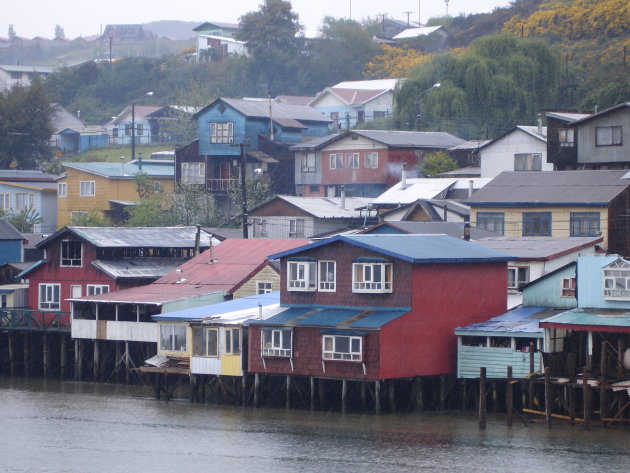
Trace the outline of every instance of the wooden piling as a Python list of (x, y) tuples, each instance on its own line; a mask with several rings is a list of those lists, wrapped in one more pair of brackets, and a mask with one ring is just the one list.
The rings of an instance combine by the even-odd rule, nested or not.
[(310, 378), (310, 408), (312, 411), (315, 410), (315, 379), (312, 375)]
[(287, 374), (286, 378), (286, 382), (285, 401), (285, 408), (290, 410), (291, 406), (291, 376)]
[(42, 352), (43, 375), (45, 379), (48, 375), (49, 366), (50, 360), (50, 353), (49, 340), (48, 333), (44, 332), (43, 335), (43, 345), (42, 349), (43, 353)]
[(341, 395), (342, 413), (346, 413), (347, 405), (347, 379), (344, 378), (342, 381), (342, 391)]
[(260, 381), (260, 377), (259, 373), (255, 373), (254, 376), (254, 407), (259, 407), (259, 395)]
[(445, 410), (446, 402), (446, 375), (442, 374), (440, 376), (440, 384), (439, 405), (439, 409), (441, 410)]
[(60, 375), (63, 379), (66, 375), (67, 367), (67, 338), (66, 334), (62, 333), (60, 340)]
[(121, 366), (124, 360), (123, 357), (122, 346), (122, 342), (115, 342), (115, 371), (114, 375), (116, 381), (119, 381), (121, 376), (121, 370), (122, 372)]
[(534, 409), (534, 385), (533, 376), (535, 368), (534, 358), (535, 354), (535, 346), (533, 342), (530, 342), (529, 347), (529, 369), (530, 377), (528, 383), (528, 405), (529, 409)]
[(388, 384), (389, 399), (391, 412), (396, 412), (396, 407), (395, 384), (395, 380), (390, 380), (389, 379)]
[(600, 378), (599, 382), (600, 390), (599, 388), (600, 405), (599, 409), (600, 413), (600, 419), (605, 419), (607, 416), (607, 410), (606, 397), (607, 391), (605, 387), (606, 386), (607, 372), (606, 366), (607, 362), (607, 348), (606, 343), (604, 340), (601, 347), (600, 366)]
[(130, 370), (130, 359), (129, 342), (125, 341), (125, 377), (127, 384), (128, 382), (129, 384), (131, 371)]
[(99, 368), (100, 368), (100, 340), (93, 340), (93, 377), (95, 381), (99, 379), (100, 372)]
[(588, 366), (583, 366), (583, 377), (582, 381), (583, 393), (583, 419), (584, 417), (583, 426), (584, 428), (588, 428), (590, 423), (591, 417), (591, 409), (590, 390), (588, 382), (589, 374)]
[(366, 382), (362, 381), (360, 384), (361, 405), (364, 410), (366, 407), (366, 400), (367, 396), (366, 389), (367, 387)]
[(545, 406), (545, 414), (546, 424), (549, 429), (551, 426), (551, 418), (552, 398), (552, 390), (550, 374), (550, 368), (546, 367), (544, 371), (545, 379), (544, 384)]
[(416, 411), (420, 411), (424, 410), (423, 399), (423, 385), (421, 376), (414, 378), (414, 387), (415, 401)]
[(513, 413), (514, 409), (513, 404), (513, 383), (512, 385), (513, 370), (512, 366), (508, 366), (507, 369), (506, 395), (506, 403), (507, 425), (508, 427), (512, 427), (513, 423)]
[(376, 379), (374, 388), (375, 390), (375, 413), (376, 415), (380, 415), (381, 411), (381, 383), (378, 379), (377, 381)]
[(24, 332), (23, 337), (23, 351), (24, 355), (23, 364), (24, 368), (23, 373), (26, 378), (29, 375), (30, 363), (29, 343), (30, 341), (30, 332)]
[(486, 368), (481, 366), (480, 370), (479, 391), (479, 430), (486, 430), (487, 416), (486, 393)]
[(10, 372), (11, 376), (15, 376), (15, 358), (14, 343), (14, 339), (13, 332), (9, 332), (8, 335), (8, 344), (9, 358)]
[(247, 404), (247, 377), (245, 373), (242, 375), (241, 384), (241, 405), (244, 406)]

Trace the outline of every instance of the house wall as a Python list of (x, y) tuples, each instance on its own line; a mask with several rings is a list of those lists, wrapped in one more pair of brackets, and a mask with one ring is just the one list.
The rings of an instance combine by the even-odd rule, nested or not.
[(571, 265), (546, 278), (540, 279), (534, 283), (525, 287), (522, 292), (523, 294), (523, 306), (534, 306), (564, 308), (573, 308), (577, 306), (577, 301), (576, 297), (562, 297), (562, 278), (576, 278), (576, 265)]
[(272, 292), (280, 292), (280, 276), (277, 271), (270, 266), (267, 265), (249, 279), (233, 293), (233, 298), (236, 299), (250, 296), (257, 295), (257, 282), (268, 282), (272, 283)]
[(574, 146), (570, 147), (567, 146), (561, 147), (559, 140), (559, 128), (569, 128), (569, 124), (565, 121), (547, 116), (547, 149), (548, 161), (553, 164), (558, 169), (566, 170), (571, 169), (576, 169), (578, 151), (578, 145), (579, 127), (573, 127), (574, 139)]
[(212, 293), (165, 302), (162, 306), (161, 313), (165, 313), (188, 309), (226, 301), (225, 291), (220, 291)]
[(56, 228), (56, 193), (54, 190), (44, 191), (34, 185), (24, 184), (13, 184), (0, 182), (0, 194), (9, 194), (9, 208), (4, 210), (10, 210), (13, 212), (20, 212), (16, 208), (16, 193), (22, 193), (33, 194), (33, 208), (42, 219), (42, 222), (34, 225), (33, 231), (37, 233), (44, 232), (53, 232)]
[(608, 256), (598, 255), (579, 258), (577, 262), (578, 302), (578, 307), (589, 308), (599, 308), (622, 309), (630, 307), (630, 300), (609, 300), (604, 298), (603, 293), (603, 267), (615, 261), (619, 257), (615, 255)]
[[(295, 182), (296, 186), (305, 186), (306, 188), (296, 194), (298, 195), (307, 196), (320, 195), (319, 192), (315, 193), (311, 193), (308, 189), (308, 185), (316, 185), (321, 186), (322, 182), (322, 169), (323, 163), (322, 153), (319, 149), (318, 151), (299, 151), (294, 153), (294, 168)], [(306, 155), (314, 155), (315, 163), (315, 168), (312, 172), (308, 172), (302, 169), (302, 158)]]
[(481, 167), (481, 178), (493, 178), (505, 171), (514, 171), (514, 155), (518, 153), (542, 153), (542, 171), (553, 171), (553, 164), (547, 162), (547, 147), (546, 143), (520, 130), (516, 130), (484, 148), (479, 151)]
[[(577, 137), (578, 143), (577, 162), (590, 169), (604, 169), (606, 164), (622, 163), (624, 168), (630, 165), (630, 107), (622, 107), (620, 109), (592, 119), (577, 125), (579, 132)], [(598, 146), (596, 143), (596, 128), (603, 126), (622, 126), (622, 144), (614, 146)]]
[(395, 378), (455, 373), (456, 363), (457, 337), (453, 333), (454, 328), (481, 322), (505, 312), (507, 307), (505, 293), (507, 279), (505, 263), (471, 263), (467, 264), (418, 264), (413, 267), (411, 288), (412, 292), (412, 312), (389, 323), (381, 328), (381, 349), (380, 378)]
[(23, 259), (22, 252), (22, 248), (23, 242), (20, 240), (0, 240), (0, 266), (10, 262), (21, 262)]
[[(512, 376), (516, 378), (526, 377), (530, 372), (529, 359), (530, 361), (530, 353), (516, 351), (512, 348), (490, 347), (479, 347), (463, 346), (460, 341), (458, 349), (457, 377), (472, 379), (479, 378), (481, 367), (486, 367), (486, 378), (505, 378), (507, 375), (507, 367), (512, 366)], [(541, 352), (534, 353), (534, 371), (538, 371), (541, 366)], [(533, 338), (534, 333), (526, 338)]]

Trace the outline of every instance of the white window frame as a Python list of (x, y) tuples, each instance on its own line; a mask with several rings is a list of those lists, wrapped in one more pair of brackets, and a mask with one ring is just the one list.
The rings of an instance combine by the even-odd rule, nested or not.
[(572, 128), (558, 128), (558, 138), (560, 147), (575, 147), (575, 130)]
[[(60, 243), (60, 267), (82, 267), (82, 242), (75, 240), (62, 240)], [(70, 245), (72, 245), (72, 249), (76, 249), (77, 244), (79, 248), (79, 255), (73, 254), (68, 254), (71, 249)]]
[(567, 277), (561, 279), (561, 297), (576, 297), (576, 277)]
[(305, 223), (305, 219), (298, 218), (294, 219), (289, 219), (289, 238), (304, 238)]
[(0, 193), (0, 209), (7, 210), (11, 209), (10, 202), (10, 193)]
[(81, 285), (71, 285), (70, 288), (70, 292), (71, 298), (77, 298), (82, 297), (82, 293), (83, 289)]
[(301, 159), (301, 168), (303, 173), (316, 173), (316, 158), (315, 153), (303, 153)]
[(210, 143), (215, 144), (230, 144), (234, 142), (234, 129), (233, 122), (209, 122), (209, 139)]
[(377, 169), (378, 167), (378, 152), (365, 152), (364, 161), (364, 167), (367, 169)]
[(15, 192), (15, 210), (26, 210), (30, 209), (34, 207), (35, 197), (35, 193), (21, 192)]
[(256, 293), (257, 295), (270, 293), (273, 292), (273, 282), (267, 281), (257, 281), (257, 288)]
[(542, 153), (515, 153), (514, 156), (514, 171), (542, 171)]
[(603, 298), (611, 300), (630, 300), (630, 262), (623, 259), (619, 259), (603, 268), (603, 280), (602, 284), (603, 290)]
[(321, 292), (336, 292), (336, 261), (318, 261), (318, 290)]
[(61, 183), (58, 183), (58, 187), (57, 191), (58, 193), (58, 197), (67, 197), (67, 183), (63, 182), (59, 182)]
[(213, 358), (218, 358), (220, 355), (220, 332), (218, 327), (192, 327), (193, 345), (193, 351), (192, 356), (196, 357)]
[[(393, 286), (393, 267), (392, 263), (362, 262), (354, 262), (352, 269), (352, 291), (355, 293), (391, 293)], [(379, 269), (382, 279), (379, 281), (375, 280), (375, 268)], [(358, 277), (360, 273), (361, 278)], [(390, 280), (387, 280), (388, 276)]]
[(181, 165), (181, 182), (187, 185), (194, 184), (198, 184), (203, 185), (206, 171), (204, 162), (182, 162)]
[(86, 287), (86, 295), (89, 296), (104, 294), (109, 293), (109, 285), (104, 285), (88, 284)]
[(347, 153), (346, 155), (347, 167), (349, 169), (359, 169), (360, 165), (360, 154), (358, 153)]
[(253, 231), (254, 229), (253, 235), (254, 237), (263, 238), (268, 236), (267, 219), (263, 218), (258, 218), (254, 218), (253, 224), (254, 226)]
[(79, 189), (81, 198), (82, 197), (95, 196), (95, 181), (80, 181), (80, 189)]
[[(328, 361), (343, 361), (360, 362), (362, 361), (363, 337), (359, 336), (341, 335), (322, 335), (322, 359)], [(344, 350), (340, 345), (347, 339), (348, 349)], [(358, 350), (356, 345), (358, 342)]]
[(266, 357), (270, 357), (268, 356), (290, 358), (292, 355), (292, 330), (275, 328), (261, 328), (261, 356)]
[(595, 146), (620, 146), (623, 144), (622, 131), (622, 126), (601, 126), (595, 128)]
[(343, 169), (343, 154), (339, 153), (332, 153), (330, 154), (329, 155), (329, 168), (332, 169)]
[[(520, 291), (523, 285), (527, 284), (529, 282), (530, 274), (530, 268), (527, 266), (509, 266), (508, 269), (508, 289), (512, 289)], [(524, 270), (526, 275), (526, 279), (519, 279), (519, 278)], [(511, 273), (514, 276), (510, 276)], [(513, 282), (511, 285), (511, 280)]]
[(316, 290), (317, 286), (317, 263), (314, 261), (287, 261), (287, 291), (293, 291), (312, 292)]
[(88, 213), (87, 211), (71, 211), (70, 216), (71, 221), (75, 221), (77, 218), (82, 217), (87, 217)]
[[(188, 343), (187, 336), (187, 330), (188, 326), (183, 324), (159, 324), (159, 346), (160, 351), (179, 352), (186, 352)], [(178, 349), (174, 344), (182, 334), (183, 329), (183, 335), (184, 345), (180, 344)], [(165, 346), (166, 337), (168, 337), (169, 346)], [(168, 330), (169, 333), (164, 333)]]
[(225, 355), (241, 355), (242, 338), (240, 328), (225, 328)]
[(59, 284), (40, 283), (38, 286), (38, 306), (39, 310), (59, 310), (61, 301), (61, 285)]

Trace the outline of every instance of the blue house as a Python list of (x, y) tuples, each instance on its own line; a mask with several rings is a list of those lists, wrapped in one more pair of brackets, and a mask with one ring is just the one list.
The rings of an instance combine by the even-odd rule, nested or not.
[(66, 128), (58, 132), (58, 146), (61, 151), (65, 153), (79, 153), (96, 148), (103, 148), (109, 146), (109, 136), (107, 130), (100, 126), (85, 126), (80, 128)]
[(26, 239), (19, 231), (4, 219), (0, 219), (0, 265), (10, 262), (23, 262), (23, 245)]
[(261, 99), (241, 99), (219, 98), (192, 116), (198, 120), (199, 139), (176, 152), (176, 181), (185, 184), (203, 185), (220, 198), (226, 195), (231, 186), (240, 186), (240, 177), (242, 158), (246, 161), (245, 175), (258, 175), (262, 178), (269, 179), (275, 193), (294, 193), (294, 171), (293, 156), (288, 147), (307, 138), (327, 135), (330, 120), (309, 106), (285, 104)]
[(36, 223), (30, 231), (37, 233), (55, 231), (57, 224), (57, 183), (50, 181), (39, 181), (33, 180), (29, 181), (11, 182), (0, 180), (0, 211), (4, 211), (9, 215), (32, 209), (42, 220)]

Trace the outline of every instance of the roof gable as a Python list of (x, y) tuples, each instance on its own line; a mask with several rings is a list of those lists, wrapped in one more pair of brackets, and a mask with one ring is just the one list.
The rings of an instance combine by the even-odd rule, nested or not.
[(307, 121), (327, 123), (332, 121), (310, 106), (302, 105), (296, 105), (265, 100), (240, 99), (226, 98), (219, 98), (192, 116), (197, 118), (217, 107), (222, 103), (232, 108), (247, 118), (260, 118), (269, 119), (271, 106), (271, 115), (274, 121), (283, 120), (296, 120), (302, 122)]

